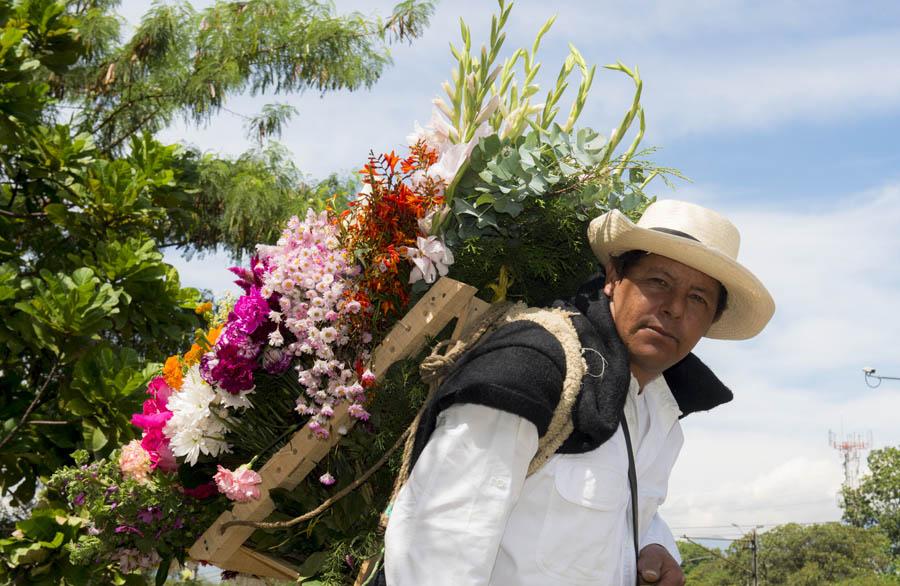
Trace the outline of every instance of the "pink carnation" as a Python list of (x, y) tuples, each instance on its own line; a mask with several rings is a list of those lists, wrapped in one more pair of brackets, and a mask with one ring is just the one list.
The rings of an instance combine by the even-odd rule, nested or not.
[(220, 493), (224, 494), (231, 500), (242, 503), (260, 499), (260, 490), (258, 485), (261, 484), (262, 480), (259, 474), (243, 465), (239, 467), (234, 471), (229, 470), (218, 465), (218, 471), (213, 477)]
[(336, 480), (332, 474), (328, 472), (324, 473), (319, 479), (320, 483), (326, 486), (330, 486), (335, 484)]
[(141, 445), (140, 440), (133, 440), (122, 447), (118, 463), (121, 471), (127, 477), (133, 478), (139, 481), (145, 481), (150, 470), (151, 461), (149, 455)]

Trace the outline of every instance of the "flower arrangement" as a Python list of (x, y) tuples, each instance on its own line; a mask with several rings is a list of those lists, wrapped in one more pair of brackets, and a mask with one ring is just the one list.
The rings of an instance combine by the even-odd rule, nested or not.
[[(608, 139), (587, 128), (575, 129), (595, 72), (573, 47), (544, 103), (534, 104), (537, 50), (553, 19), (541, 28), (531, 50), (519, 49), (497, 66), (511, 5), (501, 1), (488, 46), (473, 57), (468, 29), (463, 23), (463, 46), (452, 50), (457, 63), (450, 82), (443, 85), (448, 100), (436, 99), (431, 121), (408, 136), (408, 153), (371, 154), (360, 172), (361, 189), (340, 214), (327, 210), (290, 218), (275, 245), (260, 245), (249, 266), (231, 268), (243, 293), (238, 299), (197, 306), (208, 325), (184, 354), (170, 356), (147, 387), (147, 398), (132, 420), (142, 437), (121, 447), (111, 460), (61, 470), (49, 485), (64, 495), (70, 508), (90, 520), (88, 532), (73, 550), (74, 558), (115, 563), (123, 574), (183, 559), (187, 548), (208, 520), (232, 502), (250, 502), (261, 497), (259, 474), (254, 470), (303, 425), (324, 440), (336, 408), (343, 403), (359, 425), (341, 430), (342, 442), (295, 491), (270, 490), (281, 516), (307, 512), (357, 475), (402, 433), (425, 394), (413, 361), (401, 364), (378, 381), (366, 367), (373, 350), (413, 300), (444, 274), (477, 286), (482, 297), (540, 302), (570, 291), (593, 271), (595, 262), (586, 243), (586, 221), (614, 206), (636, 217), (649, 200), (643, 191), (654, 177), (677, 173), (642, 160), (638, 147), (644, 131), (640, 76), (622, 64), (608, 67), (630, 76), (636, 87), (633, 104)], [(339, 584), (376, 546), (375, 527), (394, 474), (388, 468), (298, 536), (258, 532), (252, 537), (256, 546), (291, 555), (317, 575)], [(571, 74), (577, 70), (582, 76), (566, 123), (554, 122)], [(624, 154), (615, 151), (635, 119), (640, 126)], [(514, 81), (519, 64), (524, 75), (521, 88)], [(128, 505), (110, 495), (128, 495)]]
[(118, 454), (107, 460), (88, 462), (88, 453), (83, 450), (75, 453), (76, 466), (58, 471), (49, 482), (48, 489), (57, 492), (72, 510), (79, 512), (78, 520), (83, 524), (80, 537), (68, 544), (69, 557), (73, 564), (105, 566), (112, 563), (112, 570), (106, 570), (110, 583), (122, 581), (115, 574), (125, 575), (136, 572), (160, 571), (164, 576), (172, 560), (180, 557), (186, 543), (193, 539), (223, 510), (222, 504), (201, 494), (189, 495), (172, 474), (154, 474), (149, 453), (135, 440), (119, 449)]

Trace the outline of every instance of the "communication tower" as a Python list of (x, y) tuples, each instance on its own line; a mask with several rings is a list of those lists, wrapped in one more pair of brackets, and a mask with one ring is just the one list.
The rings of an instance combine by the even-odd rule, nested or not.
[(854, 433), (844, 437), (840, 437), (834, 432), (829, 430), (829, 442), (832, 447), (840, 452), (843, 460), (844, 478), (844, 486), (851, 488), (858, 488), (859, 482), (859, 476), (860, 454), (871, 447), (872, 443), (872, 434), (869, 430), (865, 436), (858, 433)]

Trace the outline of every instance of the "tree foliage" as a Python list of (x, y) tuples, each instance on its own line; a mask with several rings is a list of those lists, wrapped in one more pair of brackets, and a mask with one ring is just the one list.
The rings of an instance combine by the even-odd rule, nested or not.
[[(187, 4), (155, 4), (132, 37), (123, 41), (114, 0), (2, 0), (0, 8), (0, 248), (0, 488), (13, 507), (29, 503), (40, 480), (70, 460), (69, 454), (81, 446), (101, 457), (135, 433), (127, 417), (139, 408), (145, 384), (155, 364), (184, 345), (201, 323), (193, 311), (202, 293), (181, 286), (177, 271), (164, 261), (161, 249), (173, 246), (192, 253), (222, 249), (237, 257), (252, 250), (256, 242), (273, 240), (281, 221), (310, 204), (322, 208), (333, 191), (347, 186), (336, 176), (316, 185), (307, 182), (282, 148), (267, 140), (238, 158), (224, 158), (157, 141), (152, 134), (179, 116), (200, 123), (223, 107), (228, 96), (243, 92), (355, 89), (373, 84), (389, 61), (388, 43), (420, 34), (430, 12), (430, 2), (403, 1), (387, 20), (335, 15), (330, 5), (309, 0), (220, 1), (200, 13)], [(267, 139), (286, 122), (290, 111), (274, 106), (263, 110), (253, 131)]]
[[(96, 26), (102, 34), (84, 67), (74, 68), (59, 81), (60, 94), (82, 107), (78, 122), (106, 150), (115, 151), (138, 131), (156, 132), (178, 117), (195, 122), (206, 122), (223, 108), (229, 96), (248, 92), (252, 94), (297, 92), (309, 89), (322, 92), (371, 86), (391, 61), (387, 46), (390, 40), (408, 40), (420, 34), (432, 10), (431, 2), (409, 0), (399, 3), (388, 20), (366, 18), (358, 13), (335, 15), (332, 4), (315, 0), (255, 0), (242, 2), (221, 0), (199, 12), (188, 2), (158, 3), (146, 14), (131, 39), (122, 45), (108, 42), (114, 26)], [(259, 117), (264, 120), (283, 120), (290, 111), (270, 109)], [(282, 127), (262, 124), (253, 130), (272, 132)], [(108, 5), (109, 0), (97, 0), (87, 4)]]
[[(758, 535), (758, 583), (771, 586), (810, 586), (826, 584), (848, 586), (859, 584), (896, 584), (900, 582), (894, 572), (896, 560), (892, 558), (887, 537), (878, 530), (861, 528), (838, 523), (828, 523), (806, 526), (791, 523), (779, 526)], [(699, 586), (740, 586), (751, 583), (752, 554), (750, 534), (734, 542), (720, 556), (692, 543), (678, 543), (685, 562), (684, 567), (688, 584)]]
[(887, 448), (872, 450), (868, 456), (869, 474), (863, 477), (858, 488), (844, 487), (842, 492), (844, 512), (844, 520), (858, 527), (877, 527), (887, 534), (891, 542), (892, 551), (895, 556), (900, 556), (900, 447), (888, 447)]

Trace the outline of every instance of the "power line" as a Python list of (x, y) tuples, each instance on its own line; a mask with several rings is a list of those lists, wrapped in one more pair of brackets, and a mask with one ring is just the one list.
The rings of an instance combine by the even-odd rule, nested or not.
[[(782, 525), (791, 524), (806, 526), (840, 522), (839, 520), (835, 520), (830, 520), (798, 522), (793, 521), (773, 523), (753, 523), (751, 524), (760, 527), (774, 527)], [(670, 526), (670, 529), (675, 530), (706, 529), (729, 529), (733, 527), (730, 523), (726, 525), (690, 526)]]
[(742, 567), (734, 561), (721, 554), (721, 552), (707, 547), (693, 540), (686, 535), (682, 535), (681, 537), (691, 543), (699, 547), (729, 564), (733, 566), (743, 573), (750, 574), (746, 569)]
[[(751, 568), (749, 571), (733, 560), (725, 556), (718, 551), (707, 547), (695, 541), (686, 535), (682, 535), (682, 538), (733, 566), (740, 572), (749, 576), (752, 586), (758, 586), (758, 561), (759, 543), (757, 527), (754, 527), (751, 532), (749, 540), (749, 548), (751, 551)], [(733, 540), (737, 542), (742, 540)]]

